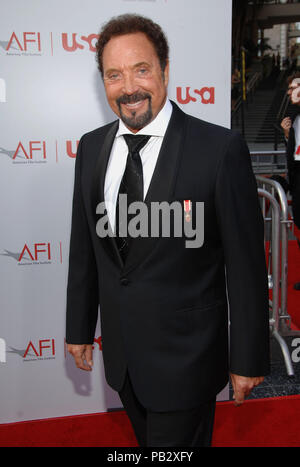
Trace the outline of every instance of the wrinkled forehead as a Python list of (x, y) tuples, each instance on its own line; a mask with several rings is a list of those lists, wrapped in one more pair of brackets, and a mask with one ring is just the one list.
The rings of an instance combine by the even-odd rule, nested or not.
[(103, 52), (103, 63), (104, 67), (111, 66), (116, 66), (133, 64), (152, 61), (159, 61), (156, 51), (154, 46), (145, 34), (138, 31), (137, 33), (133, 33), (112, 37), (105, 46)]

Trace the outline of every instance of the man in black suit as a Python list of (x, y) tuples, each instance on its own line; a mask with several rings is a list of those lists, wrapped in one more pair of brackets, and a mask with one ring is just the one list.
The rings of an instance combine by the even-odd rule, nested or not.
[[(67, 299), (67, 344), (78, 368), (89, 371), (92, 367), (92, 348), (99, 304), (103, 342), (103, 355), (106, 378), (110, 386), (118, 392), (130, 419), (141, 446), (209, 446), (211, 442), (216, 395), (227, 385), (230, 373), (236, 405), (241, 405), (254, 386), (259, 385), (269, 370), (269, 338), (268, 291), (263, 236), (263, 222), (248, 150), (240, 134), (184, 114), (167, 96), (169, 69), (167, 40), (160, 27), (148, 19), (135, 15), (124, 15), (113, 19), (102, 29), (97, 46), (97, 58), (109, 104), (120, 119), (81, 137), (76, 160)], [(157, 234), (136, 236), (130, 226), (139, 226), (131, 211), (125, 220), (121, 195), (131, 202), (143, 203), (153, 228), (152, 206), (169, 206), (174, 203), (181, 208), (184, 234), (177, 235), (173, 224), (175, 213), (168, 218), (163, 215)], [(199, 236), (189, 243), (191, 225), (198, 227)], [(228, 347), (228, 301), (230, 312), (230, 353)], [(169, 235), (164, 235), (166, 217), (169, 223)], [(120, 231), (128, 226), (127, 237)]]
[[(288, 78), (288, 93), (292, 105), (291, 108), (291, 115), (284, 118), (281, 124), (284, 132), (287, 144), (287, 151), (286, 149), (288, 174), (289, 188), (291, 195), (293, 216), (295, 225), (300, 229), (300, 72), (296, 72)], [(300, 281), (293, 285), (295, 289), (300, 291)]]

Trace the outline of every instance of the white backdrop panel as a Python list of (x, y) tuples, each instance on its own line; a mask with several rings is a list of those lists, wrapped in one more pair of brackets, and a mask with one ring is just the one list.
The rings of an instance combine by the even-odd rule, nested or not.
[[(104, 378), (101, 348), (101, 330), (97, 327), (95, 347), (95, 365), (92, 374), (83, 373), (76, 369), (71, 358), (66, 354), (64, 341), (67, 270), (75, 155), (77, 143), (82, 134), (115, 119), (106, 102), (103, 86), (96, 65), (94, 50), (95, 40), (102, 24), (115, 15), (128, 12), (142, 13), (158, 22), (166, 32), (169, 40), (171, 73), (168, 95), (188, 113), (226, 127), (230, 126), (231, 48), (231, 0), (85, 0), (53, 0), (49, 3), (38, 0), (11, 0), (1, 4), (0, 31), (0, 111), (1, 119), (0, 148), (0, 210), (2, 222), (0, 232), (0, 423), (97, 412), (121, 406), (119, 398), (107, 385)], [(218, 399), (228, 399), (227, 388)]]

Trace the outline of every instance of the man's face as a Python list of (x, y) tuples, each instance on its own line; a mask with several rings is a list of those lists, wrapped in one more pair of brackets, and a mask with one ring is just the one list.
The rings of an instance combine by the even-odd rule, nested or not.
[(164, 105), (167, 96), (168, 74), (169, 68), (168, 63), (163, 73), (162, 71), (158, 57), (152, 44), (148, 39), (146, 35), (142, 33), (134, 33), (112, 38), (106, 45), (103, 52), (103, 76), (105, 89), (108, 102), (111, 108), (132, 132), (136, 132), (152, 121), (157, 115)]
[(289, 85), (287, 93), (289, 95), (290, 99), (293, 104), (300, 104), (300, 78), (297, 78), (293, 80)]

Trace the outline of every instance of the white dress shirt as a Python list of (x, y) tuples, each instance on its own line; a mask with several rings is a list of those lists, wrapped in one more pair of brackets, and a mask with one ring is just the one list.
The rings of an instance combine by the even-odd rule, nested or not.
[[(116, 134), (109, 160), (105, 178), (104, 193), (104, 198), (108, 216), (113, 232), (115, 228), (116, 203), (120, 185), (126, 166), (128, 151), (128, 147), (123, 136), (125, 134), (134, 134), (124, 124), (121, 119), (119, 121), (119, 128)], [(145, 199), (156, 164), (159, 153), (166, 130), (173, 110), (171, 102), (167, 99), (164, 106), (153, 121), (136, 133), (136, 135), (151, 135), (151, 137), (145, 146), (141, 149), (140, 153), (143, 169), (144, 191), (144, 199)]]
[(295, 134), (295, 149), (294, 158), (296, 161), (300, 161), (300, 154), (297, 154), (297, 152), (300, 147), (300, 115), (298, 115), (295, 120), (293, 126)]

